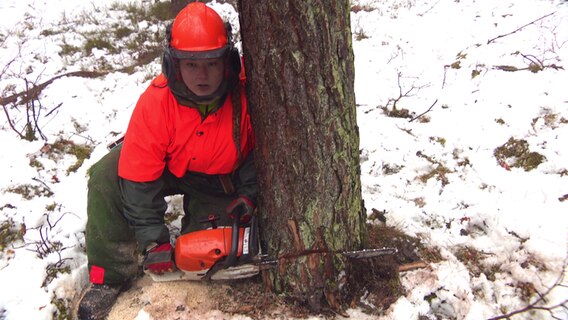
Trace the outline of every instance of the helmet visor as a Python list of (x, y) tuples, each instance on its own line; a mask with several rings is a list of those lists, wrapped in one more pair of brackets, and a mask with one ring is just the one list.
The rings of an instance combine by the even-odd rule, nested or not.
[(178, 50), (174, 48), (171, 48), (171, 53), (173, 58), (180, 59), (196, 60), (205, 59), (214, 59), (222, 57), (226, 54), (228, 50), (228, 45), (218, 49), (213, 50), (197, 51), (188, 51)]

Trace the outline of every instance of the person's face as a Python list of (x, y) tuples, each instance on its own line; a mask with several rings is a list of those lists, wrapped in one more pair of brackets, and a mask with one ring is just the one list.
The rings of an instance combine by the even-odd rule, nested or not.
[(215, 59), (189, 60), (180, 60), (180, 70), (182, 78), (185, 84), (192, 92), (198, 96), (206, 96), (214, 93), (223, 81), (224, 75), (224, 63), (222, 58)]

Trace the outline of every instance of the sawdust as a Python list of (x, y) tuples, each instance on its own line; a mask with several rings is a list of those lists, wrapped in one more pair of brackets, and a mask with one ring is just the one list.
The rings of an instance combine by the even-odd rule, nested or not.
[(284, 314), (276, 299), (272, 294), (265, 292), (259, 278), (227, 282), (185, 281), (161, 282), (154, 282), (149, 276), (144, 276), (133, 283), (132, 287), (120, 294), (107, 319), (112, 320), (126, 320), (135, 319), (142, 313), (146, 313), (144, 317), (140, 316), (139, 319), (182, 320), (207, 319), (246, 319), (277, 318)]
[(177, 319), (181, 320), (188, 319), (202, 319), (214, 315), (215, 303), (210, 297), (218, 290), (223, 290), (222, 286), (212, 285), (202, 282), (183, 281), (173, 282), (155, 282), (146, 276), (135, 282), (131, 288), (120, 295), (116, 303), (108, 316), (108, 320), (120, 320), (135, 319), (142, 309), (150, 316), (150, 319)]

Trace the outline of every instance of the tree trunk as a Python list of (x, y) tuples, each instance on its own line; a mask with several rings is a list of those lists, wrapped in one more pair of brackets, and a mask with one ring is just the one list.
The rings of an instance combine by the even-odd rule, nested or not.
[(319, 311), (325, 302), (334, 309), (339, 310), (341, 305), (339, 288), (345, 261), (336, 251), (360, 249), (366, 241), (365, 212), (361, 194), (359, 155), (359, 141), (354, 92), (354, 60), (351, 41), (349, 0), (300, 0), (272, 1), (238, 0), (247, 78), (247, 97), (252, 110), (252, 121), (256, 136), (256, 163), (259, 173), (261, 225), (263, 238), (266, 242), (269, 256), (279, 258), (279, 267), (265, 276), (265, 283), (275, 291), (308, 303), (313, 311)]

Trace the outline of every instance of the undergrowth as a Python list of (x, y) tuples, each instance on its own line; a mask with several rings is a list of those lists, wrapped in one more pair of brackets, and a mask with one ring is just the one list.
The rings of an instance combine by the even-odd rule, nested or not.
[(18, 194), (25, 200), (30, 200), (36, 197), (41, 196), (49, 197), (53, 196), (53, 192), (46, 186), (42, 184), (21, 184), (13, 186), (8, 187), (3, 191)]
[(542, 163), (546, 161), (546, 157), (536, 152), (529, 151), (529, 145), (527, 141), (523, 139), (516, 139), (512, 137), (505, 143), (494, 150), (494, 155), (500, 165), (504, 166), (521, 168), (526, 171), (530, 171), (538, 167)]
[(42, 148), (39, 154), (30, 155), (30, 166), (37, 168), (39, 170), (44, 168), (43, 164), (38, 160), (39, 156), (44, 156), (56, 162), (58, 162), (63, 159), (67, 155), (75, 156), (76, 161), (66, 169), (66, 174), (68, 175), (78, 170), (86, 159), (89, 159), (94, 147), (87, 144), (79, 144), (67, 139), (60, 137), (53, 143), (46, 143)]

